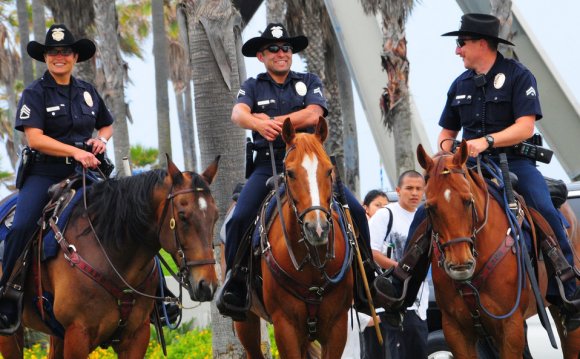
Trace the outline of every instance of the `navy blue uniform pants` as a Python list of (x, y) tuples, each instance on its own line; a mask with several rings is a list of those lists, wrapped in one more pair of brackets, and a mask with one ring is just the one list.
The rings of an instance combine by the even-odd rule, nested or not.
[(49, 200), (47, 192), (48, 188), (52, 185), (59, 182), (65, 178), (61, 176), (30, 175), (26, 178), (24, 183), (18, 194), (16, 213), (15, 214), (11, 229), (6, 238), (4, 258), (2, 265), (3, 274), (0, 283), (0, 287), (5, 285), (18, 258), (22, 253), (26, 245), (36, 229), (38, 221), (42, 214), (43, 209)]
[(409, 310), (404, 315), (402, 327), (393, 327), (385, 322), (382, 328), (385, 332), (386, 340), (384, 341), (385, 351), (390, 351), (390, 359), (404, 359), (409, 358), (426, 359), (428, 355), (427, 347), (428, 329), (427, 321), (421, 319), (415, 310)]
[[(273, 175), (270, 161), (257, 162), (252, 174), (248, 179), (240, 194), (230, 221), (226, 225), (226, 241), (225, 245), (226, 263), (228, 270), (232, 268), (237, 250), (240, 244), (241, 239), (251, 224), (256, 218), (259, 208), (269, 191), (266, 185), (266, 181)], [(366, 247), (370, 249), (370, 237), (367, 219), (364, 209), (353, 194), (344, 186), (345, 195), (354, 222), (358, 226), (361, 240), (365, 241)], [(283, 167), (282, 161), (277, 161), (276, 173), (282, 173)]]
[[(566, 233), (559, 213), (552, 203), (547, 185), (543, 176), (537, 168), (532, 160), (524, 158), (509, 158), (509, 170), (517, 175), (518, 179), (518, 193), (522, 195), (527, 205), (537, 210), (545, 218), (552, 228), (556, 236), (562, 251), (569, 264), (574, 265), (572, 250)], [(416, 228), (426, 217), (425, 207), (419, 206), (409, 230), (408, 238), (411, 238)], [(567, 297), (571, 298), (576, 289), (575, 278), (564, 283), (565, 292)], [(548, 296), (558, 297), (558, 293), (556, 283), (554, 278), (549, 278)]]

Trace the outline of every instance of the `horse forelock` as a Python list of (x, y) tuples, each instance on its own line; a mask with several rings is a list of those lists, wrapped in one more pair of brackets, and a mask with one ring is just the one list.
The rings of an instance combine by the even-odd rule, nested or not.
[(140, 242), (156, 233), (156, 223), (155, 219), (156, 209), (153, 198), (153, 193), (158, 186), (162, 185), (167, 172), (163, 170), (153, 170), (138, 175), (109, 180), (94, 184), (89, 190), (87, 197), (89, 214), (97, 233), (105, 248), (114, 248), (118, 250), (126, 249), (131, 239)]

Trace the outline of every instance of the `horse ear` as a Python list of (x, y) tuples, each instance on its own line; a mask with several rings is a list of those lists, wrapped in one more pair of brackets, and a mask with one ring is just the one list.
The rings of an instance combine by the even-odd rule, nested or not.
[(328, 126), (326, 121), (324, 117), (320, 116), (319, 119), (318, 124), (317, 124), (315, 133), (316, 133), (322, 143), (324, 143), (325, 139), (327, 138), (328, 132)]
[(221, 155), (217, 155), (214, 160), (204, 171), (201, 175), (204, 180), (210, 185), (213, 181), (217, 172), (219, 161), (221, 157)]
[(465, 139), (462, 139), (462, 141), (458, 149), (455, 154), (453, 159), (454, 163), (458, 166), (462, 166), (466, 162), (468, 157), (468, 153), (467, 144)]
[(177, 183), (181, 182), (183, 180), (183, 176), (182, 173), (172, 161), (167, 153), (166, 152), (167, 166), (167, 171), (168, 173), (171, 177), (174, 184)]
[(433, 165), (433, 161), (431, 157), (427, 154), (422, 145), (423, 144), (419, 144), (417, 147), (417, 158), (419, 163), (423, 169), (427, 170)]
[(282, 138), (286, 144), (290, 145), (293, 143), (295, 136), (295, 130), (293, 125), (291, 122), (290, 118), (286, 118), (284, 121), (281, 136), (282, 134)]

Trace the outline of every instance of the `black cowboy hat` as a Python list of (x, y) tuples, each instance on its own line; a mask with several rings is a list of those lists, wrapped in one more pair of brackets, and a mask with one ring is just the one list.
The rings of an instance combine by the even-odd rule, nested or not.
[(75, 41), (74, 37), (64, 24), (54, 24), (47, 30), (45, 41), (45, 45), (35, 41), (30, 41), (27, 46), (27, 53), (33, 58), (41, 62), (45, 62), (44, 55), (47, 47), (71, 47), (78, 56), (77, 62), (85, 61), (93, 57), (96, 51), (96, 46), (90, 39), (80, 39)]
[(255, 37), (250, 39), (243, 44), (242, 51), (243, 55), (247, 57), (256, 57), (256, 53), (258, 52), (266, 45), (277, 42), (285, 42), (290, 44), (293, 48), (292, 52), (297, 53), (305, 49), (308, 45), (308, 39), (304, 36), (300, 35), (295, 37), (290, 37), (287, 31), (283, 25), (279, 23), (269, 23), (260, 37)]
[(500, 21), (494, 16), (486, 14), (470, 13), (472, 14), (466, 14), (461, 17), (461, 25), (459, 30), (446, 33), (440, 36), (459, 36), (464, 35), (482, 38), (486, 38), (498, 41), (498, 42), (513, 46), (516, 46), (509, 41), (498, 37)]

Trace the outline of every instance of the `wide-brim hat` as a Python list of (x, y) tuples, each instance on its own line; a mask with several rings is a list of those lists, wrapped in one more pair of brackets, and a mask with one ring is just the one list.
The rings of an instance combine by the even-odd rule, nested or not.
[(295, 37), (290, 37), (287, 31), (283, 25), (279, 23), (269, 23), (261, 36), (252, 38), (245, 42), (242, 48), (243, 55), (247, 57), (256, 57), (256, 54), (266, 45), (278, 42), (285, 42), (290, 44), (293, 48), (292, 52), (297, 53), (305, 49), (308, 45), (308, 39), (304, 36), (300, 35)]
[(53, 24), (46, 33), (45, 43), (43, 44), (36, 41), (30, 41), (27, 46), (27, 53), (34, 59), (41, 62), (45, 62), (44, 55), (47, 47), (71, 47), (78, 56), (77, 62), (85, 61), (93, 57), (96, 51), (96, 46), (90, 39), (80, 39), (76, 41), (72, 34), (64, 24)]
[(507, 40), (498, 37), (500, 23), (499, 19), (492, 15), (472, 13), (470, 14), (466, 14), (461, 17), (461, 23), (459, 31), (454, 31), (442, 34), (441, 36), (460, 36), (464, 35), (476, 37), (492, 39), (508, 45), (515, 46), (514, 44)]

